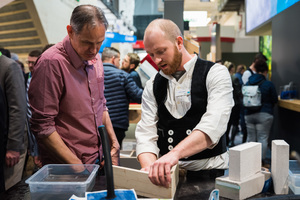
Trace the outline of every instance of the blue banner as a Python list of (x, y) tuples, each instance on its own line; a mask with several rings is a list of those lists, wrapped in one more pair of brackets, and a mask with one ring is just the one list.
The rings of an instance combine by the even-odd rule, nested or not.
[(137, 39), (136, 36), (126, 35), (121, 34), (113, 32), (106, 32), (105, 37), (105, 39), (101, 47), (99, 52), (102, 53), (103, 49), (106, 47), (110, 47), (111, 45), (111, 43), (135, 43)]

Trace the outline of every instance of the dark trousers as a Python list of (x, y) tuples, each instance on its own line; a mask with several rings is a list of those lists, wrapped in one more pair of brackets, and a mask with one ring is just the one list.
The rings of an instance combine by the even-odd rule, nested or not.
[(113, 127), (115, 133), (118, 141), (120, 145), (120, 150), (122, 147), (122, 142), (125, 137), (125, 134), (126, 130), (124, 129), (119, 128), (115, 127)]
[(208, 170), (192, 171), (187, 170), (187, 174), (186, 175), (187, 179), (191, 180), (196, 179), (210, 178), (211, 180), (211, 178), (215, 179), (217, 177), (223, 176), (225, 171), (224, 169), (212, 169)]

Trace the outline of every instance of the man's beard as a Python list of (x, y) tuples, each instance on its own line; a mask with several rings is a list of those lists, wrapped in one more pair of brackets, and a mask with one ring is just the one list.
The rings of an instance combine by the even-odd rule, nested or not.
[(129, 73), (130, 69), (129, 66), (125, 67), (126, 66), (122, 66), (121, 69)]
[(173, 58), (170, 64), (168, 64), (169, 66), (169, 68), (163, 69), (161, 70), (165, 73), (163, 74), (169, 75), (174, 74), (180, 66), (182, 61), (182, 53), (177, 49), (175, 45), (174, 46), (174, 53)]

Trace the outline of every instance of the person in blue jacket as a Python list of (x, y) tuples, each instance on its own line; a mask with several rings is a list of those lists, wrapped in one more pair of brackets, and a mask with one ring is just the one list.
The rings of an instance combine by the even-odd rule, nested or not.
[(104, 95), (107, 101), (106, 105), (110, 116), (114, 131), (117, 137), (120, 146), (122, 146), (122, 142), (125, 137), (125, 133), (129, 126), (129, 117), (128, 119), (129, 111), (129, 102), (141, 103), (141, 101), (143, 90), (139, 88), (133, 79), (130, 74), (118, 68), (120, 63), (120, 53), (116, 48), (112, 47), (105, 47), (102, 53), (102, 60), (104, 68), (104, 84), (105, 86)]
[(248, 135), (247, 142), (258, 142), (262, 143), (262, 156), (263, 166), (265, 163), (266, 153), (268, 146), (268, 140), (273, 121), (273, 109), (278, 100), (278, 96), (274, 84), (266, 78), (268, 73), (268, 67), (266, 62), (262, 60), (255, 61), (254, 67), (257, 73), (249, 77), (249, 81), (245, 85), (260, 85), (259, 87), (262, 95), (261, 98), (261, 107), (257, 110), (252, 110), (245, 108), (245, 117)]

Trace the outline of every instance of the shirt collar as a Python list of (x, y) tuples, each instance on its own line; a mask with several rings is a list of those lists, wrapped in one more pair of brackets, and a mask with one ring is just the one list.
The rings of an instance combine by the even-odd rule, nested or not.
[(69, 57), (73, 67), (77, 69), (83, 67), (85, 67), (87, 65), (92, 65), (96, 63), (98, 58), (97, 59), (97, 55), (93, 60), (85, 61), (83, 61), (72, 46), (70, 40), (70, 39), (68, 35), (64, 38), (63, 43), (63, 45)]
[(192, 58), (192, 60), (191, 58), (188, 62), (183, 65), (185, 66), (183, 66), (186, 72), (190, 71), (194, 67), (197, 60), (197, 56), (194, 54)]
[[(187, 62), (185, 63), (183, 67), (187, 73), (192, 69), (193, 69), (197, 60), (197, 56), (194, 54), (192, 58)], [(175, 79), (173, 76), (164, 74), (162, 70), (160, 70), (159, 73), (164, 77), (170, 80)]]

